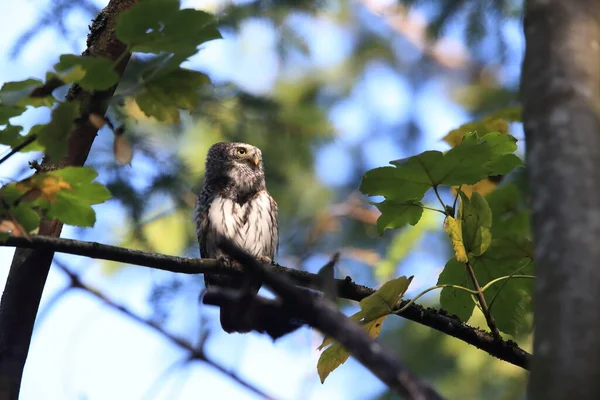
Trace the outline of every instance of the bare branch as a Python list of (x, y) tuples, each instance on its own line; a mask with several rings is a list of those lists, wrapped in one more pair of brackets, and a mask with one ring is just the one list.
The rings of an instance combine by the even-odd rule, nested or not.
[[(58, 252), (126, 263), (173, 272), (191, 274), (201, 274), (207, 272), (214, 274), (231, 274), (242, 273), (241, 268), (234, 266), (230, 267), (222, 266), (215, 260), (178, 257), (134, 250), (96, 243), (35, 235), (29, 240), (22, 238), (11, 237), (0, 246), (15, 246), (26, 248), (52, 250)], [(472, 345), (500, 359), (528, 370), (531, 356), (513, 341), (495, 340), (491, 334), (463, 323), (458, 318), (448, 315), (444, 311), (424, 307), (417, 304), (412, 304), (397, 315), (434, 329)], [(351, 300), (358, 301), (374, 293), (374, 289), (354, 283), (349, 276), (344, 279), (336, 279), (338, 297)], [(291, 278), (297, 285), (319, 289), (319, 278), (314, 274), (277, 265), (270, 268)], [(408, 304), (410, 300), (404, 300), (398, 307), (398, 311)]]
[(251, 384), (245, 381), (238, 376), (234, 372), (227, 369), (208, 357), (204, 351), (204, 341), (200, 342), (200, 346), (196, 347), (184, 339), (175, 336), (162, 329), (159, 325), (149, 320), (143, 318), (130, 311), (125, 307), (114, 302), (97, 290), (83, 283), (76, 274), (60, 262), (53, 263), (66, 274), (71, 282), (69, 287), (81, 290), (101, 301), (107, 306), (117, 311), (131, 319), (149, 328), (171, 342), (189, 352), (189, 361), (197, 360), (205, 363), (209, 365), (230, 378), (248, 390), (266, 399), (271, 399), (273, 398)]

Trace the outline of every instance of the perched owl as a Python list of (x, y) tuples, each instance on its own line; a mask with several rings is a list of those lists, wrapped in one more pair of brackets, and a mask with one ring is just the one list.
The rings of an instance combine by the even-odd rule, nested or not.
[[(195, 217), (201, 258), (217, 258), (224, 262), (230, 262), (217, 246), (216, 240), (219, 234), (231, 239), (240, 247), (261, 261), (268, 262), (272, 261), (278, 248), (279, 237), (277, 204), (266, 189), (261, 150), (249, 144), (230, 142), (223, 142), (212, 145), (207, 154), (204, 185), (196, 201)], [(249, 283), (244, 277), (204, 274), (206, 286), (218, 286), (238, 289), (243, 286), (245, 290), (256, 294), (260, 287), (260, 282)], [(235, 324), (239, 318), (238, 311), (221, 307), (220, 316), (222, 328), (228, 332), (243, 331)]]

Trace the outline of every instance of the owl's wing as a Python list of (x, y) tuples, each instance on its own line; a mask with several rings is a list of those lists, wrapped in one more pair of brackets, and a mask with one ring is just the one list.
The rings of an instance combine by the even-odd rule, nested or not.
[(200, 258), (210, 258), (207, 247), (207, 235), (209, 231), (209, 221), (208, 214), (210, 206), (210, 202), (208, 197), (202, 192), (196, 199), (195, 212), (195, 216), (196, 228), (197, 236), (200, 248)]
[(270, 258), (274, 261), (274, 256), (278, 253), (279, 245), (279, 237), (278, 214), (278, 205), (276, 201), (269, 194), (270, 208), (270, 212), (272, 231), (271, 242), (272, 240), (271, 246), (273, 250), (273, 254)]

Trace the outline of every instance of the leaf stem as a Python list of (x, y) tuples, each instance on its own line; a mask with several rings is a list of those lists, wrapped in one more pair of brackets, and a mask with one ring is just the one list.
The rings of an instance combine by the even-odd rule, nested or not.
[(518, 268), (509, 275), (508, 275), (507, 279), (494, 295), (491, 300), (489, 305), (490, 311), (497, 297), (500, 292), (508, 282), (508, 281), (511, 277), (515, 277), (518, 272), (530, 265), (532, 261), (531, 260)]
[(460, 185), (456, 190), (456, 195), (453, 204), (452, 209), (455, 214), (455, 212), (457, 203), (459, 196), (460, 191), (462, 187), (462, 185)]
[(414, 302), (427, 293), (433, 290), (442, 288), (449, 287), (465, 291), (473, 294), (477, 294), (477, 291), (461, 286), (452, 284), (440, 284), (442, 285), (437, 285), (424, 290), (417, 295), (401, 308), (397, 311), (393, 313), (400, 314), (413, 304)]
[[(438, 190), (438, 185), (434, 185), (433, 188), (436, 195), (439, 201), (442, 206), (443, 209), (446, 210), (446, 206), (441, 197)], [(445, 211), (444, 214), (447, 215), (447, 211)]]
[(423, 209), (425, 209), (441, 213), (444, 215), (448, 215), (443, 211), (438, 209), (425, 206), (422, 206)]
[(477, 292), (478, 297), (482, 312), (486, 319), (488, 325), (494, 338), (497, 340), (501, 340), (501, 337), (497, 328), (493, 317), (490, 312), (488, 307), (482, 290), (474, 273), (474, 271), (470, 263), (468, 260), (465, 264), (468, 273), (472, 281)]

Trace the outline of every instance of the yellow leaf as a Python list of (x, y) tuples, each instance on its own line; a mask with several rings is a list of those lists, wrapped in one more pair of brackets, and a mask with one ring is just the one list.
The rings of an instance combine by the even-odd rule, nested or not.
[(444, 229), (448, 234), (451, 240), (453, 248), (455, 252), (456, 261), (464, 263), (468, 261), (467, 255), (463, 240), (462, 233), (461, 221), (458, 221), (452, 217), (448, 216), (444, 222)]
[(348, 358), (350, 354), (339, 343), (335, 343), (324, 351), (321, 355), (318, 361), (317, 366), (317, 370), (322, 384), (328, 375), (334, 370), (344, 363)]
[[(334, 343), (323, 352), (320, 357), (317, 364), (317, 369), (321, 382), (323, 384), (327, 376), (341, 365), (346, 362), (350, 355), (350, 353), (338, 343)], [(371, 338), (375, 338), (380, 335), (382, 323), (386, 319), (387, 315), (361, 324), (363, 328)], [(326, 338), (323, 343), (319, 348), (320, 349), (327, 343), (334, 342), (330, 339)], [(360, 312), (349, 318), (356, 317)]]
[(114, 153), (115, 159), (118, 164), (122, 166), (130, 164), (133, 157), (133, 150), (128, 140), (122, 135), (115, 135), (114, 142)]
[(372, 338), (377, 338), (380, 334), (383, 321), (387, 318), (387, 315), (381, 317), (363, 324), (363, 328), (367, 331), (368, 335)]
[(67, 190), (72, 191), (71, 185), (60, 177), (52, 176), (46, 176), (39, 179), (31, 178), (17, 184), (16, 187), (17, 190), (26, 192), (23, 200), (26, 201), (35, 200), (35, 198), (40, 197), (45, 200), (50, 202), (54, 201), (57, 193), (64, 189)]
[[(322, 343), (317, 349), (322, 350), (334, 341), (334, 340), (330, 337), (325, 336)], [(349, 319), (359, 323), (362, 318), (362, 311), (358, 311), (358, 312), (349, 317)]]
[[(480, 195), (485, 196), (493, 191), (497, 187), (497, 183), (487, 178), (486, 178), (472, 185), (462, 185), (460, 189), (470, 199), (473, 192), (479, 193)], [(452, 187), (452, 191), (456, 196), (456, 187)]]
[(408, 278), (406, 276), (402, 276), (387, 282), (374, 293), (360, 301), (360, 305), (365, 322), (367, 322), (381, 317), (390, 314), (401, 300), (412, 280), (412, 276)]

